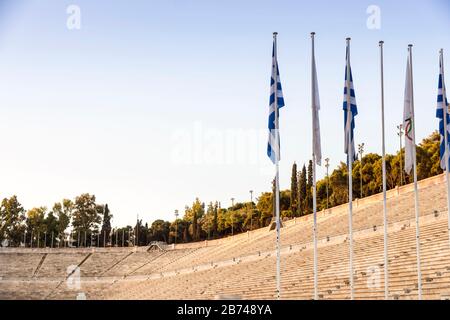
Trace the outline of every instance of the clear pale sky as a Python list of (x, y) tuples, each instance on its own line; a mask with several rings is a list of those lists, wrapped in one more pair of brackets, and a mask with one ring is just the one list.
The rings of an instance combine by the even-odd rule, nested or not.
[[(263, 0), (183, 1), (102, 1), (2, 0), (0, 4), (0, 192), (2, 198), (16, 194), (26, 209), (36, 206), (51, 207), (54, 202), (87, 192), (95, 194), (99, 203), (108, 203), (114, 217), (113, 225), (133, 224), (138, 213), (147, 223), (159, 218), (172, 220), (175, 208), (181, 211), (197, 197), (206, 202), (218, 200), (225, 207), (230, 205), (232, 196), (238, 201), (248, 201), (250, 188), (256, 196), (269, 189), (274, 168), (266, 154), (270, 70), (273, 31), (278, 31), (278, 60), (286, 105), (280, 116), (282, 158), (280, 164), (282, 188), (289, 188), (291, 165), (295, 160), (300, 166), (311, 157), (310, 70), (310, 31), (316, 31), (316, 56), (321, 104), (322, 153), (331, 159), (331, 169), (344, 159), (343, 118), (342, 104), (344, 80), (345, 37), (352, 37), (352, 68), (359, 113), (356, 119), (355, 141), (365, 143), (367, 152), (381, 153), (379, 67), (378, 40), (385, 40), (386, 122), (387, 152), (398, 150), (396, 127), (402, 120), (407, 45), (413, 42), (416, 121), (416, 136), (419, 141), (437, 128), (438, 121), (435, 117), (438, 71), (438, 49), (445, 48), (446, 70), (450, 70), (450, 5), (448, 1), (267, 1)], [(78, 5), (81, 11), (81, 29), (67, 29), (67, 6)], [(373, 4), (380, 8), (381, 29), (369, 29), (367, 7)], [(318, 179), (324, 175), (325, 167), (318, 167)]]

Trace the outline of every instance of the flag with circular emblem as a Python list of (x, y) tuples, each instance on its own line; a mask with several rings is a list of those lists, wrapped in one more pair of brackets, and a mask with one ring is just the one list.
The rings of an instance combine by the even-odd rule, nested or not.
[(414, 147), (415, 149), (414, 140), (415, 141), (413, 105), (412, 87), (411, 70), (411, 63), (409, 54), (407, 59), (406, 78), (405, 83), (404, 104), (403, 125), (405, 132), (404, 131), (405, 141), (405, 164), (404, 169), (406, 173), (410, 174), (413, 167), (415, 153)]

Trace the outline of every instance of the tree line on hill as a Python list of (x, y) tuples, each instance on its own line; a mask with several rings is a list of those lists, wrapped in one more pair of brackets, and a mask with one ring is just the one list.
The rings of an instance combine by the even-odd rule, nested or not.
[[(274, 208), (274, 181), (271, 181), (272, 188), (271, 192), (264, 192), (253, 202), (239, 202), (228, 208), (223, 208), (220, 202), (216, 201), (206, 204), (197, 197), (190, 206), (185, 207), (184, 216), (171, 222), (158, 219), (150, 225), (139, 220), (132, 226), (112, 228), (111, 221), (113, 217), (107, 204), (98, 204), (94, 195), (82, 194), (73, 200), (65, 199), (54, 204), (50, 211), (45, 207), (36, 207), (25, 211), (15, 195), (2, 200), (0, 208), (0, 244), (14, 246), (24, 245), (35, 246), (119, 246), (146, 245), (152, 241), (163, 241), (169, 243), (182, 243), (220, 238), (267, 226), (272, 220)], [(290, 189), (280, 191), (280, 210), (282, 218), (300, 217), (312, 213), (312, 160), (298, 170), (296, 162), (292, 166)], [(352, 172), (354, 198), (370, 196), (382, 191), (382, 157), (374, 153), (370, 153), (355, 161)], [(321, 210), (348, 202), (348, 175), (346, 163), (341, 162), (331, 174), (317, 181), (317, 209)], [(419, 180), (442, 173), (439, 161), (439, 149), (440, 137), (438, 133), (434, 132), (417, 146), (417, 172)], [(386, 154), (387, 189), (412, 182), (412, 177), (401, 171), (404, 160), (404, 149), (394, 154)], [(67, 236), (69, 226), (71, 231)]]

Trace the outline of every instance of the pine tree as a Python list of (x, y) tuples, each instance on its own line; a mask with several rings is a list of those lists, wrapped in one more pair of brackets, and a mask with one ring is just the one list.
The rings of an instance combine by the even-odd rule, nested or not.
[(290, 208), (291, 212), (293, 216), (295, 216), (297, 212), (298, 208), (298, 191), (297, 170), (297, 166), (295, 162), (294, 163), (292, 167), (291, 182)]

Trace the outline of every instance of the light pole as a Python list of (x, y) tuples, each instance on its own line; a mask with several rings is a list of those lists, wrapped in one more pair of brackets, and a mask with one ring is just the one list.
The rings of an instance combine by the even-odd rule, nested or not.
[(362, 161), (364, 149), (364, 143), (360, 143), (362, 144), (358, 144), (358, 151), (360, 155), (360, 197), (362, 200), (363, 196), (362, 177)]
[(248, 191), (250, 192), (251, 202), (250, 201), (250, 206), (251, 222), (250, 231), (252, 231), (252, 226), (253, 210), (253, 190)]
[(231, 212), (231, 220), (232, 224), (231, 222), (232, 232), (232, 237), (234, 234), (234, 221), (233, 217), (234, 218), (233, 216), (234, 201), (236, 199), (232, 198), (231, 199), (232, 203)]
[(176, 210), (175, 211), (175, 218), (176, 228), (175, 241), (175, 245), (176, 245), (178, 233), (178, 220), (177, 222), (179, 214), (178, 212), (180, 211)]
[(403, 177), (402, 160), (402, 136), (404, 132), (402, 123), (396, 127), (399, 131), (397, 133), (398, 137), (399, 135), (400, 151), (400, 186), (402, 186), (403, 181)]
[(326, 188), (327, 202), (326, 207), (328, 210), (329, 204), (329, 176), (328, 172), (329, 168), (329, 158), (326, 158), (325, 161), (326, 173), (327, 179)]

